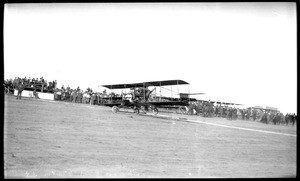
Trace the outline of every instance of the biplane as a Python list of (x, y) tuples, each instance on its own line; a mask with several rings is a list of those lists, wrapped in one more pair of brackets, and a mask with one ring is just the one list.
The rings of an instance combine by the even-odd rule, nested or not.
[[(195, 101), (197, 100), (189, 97), (190, 93), (176, 93), (180, 96), (178, 98), (162, 96), (161, 89), (167, 86), (171, 86), (171, 89), (169, 91), (173, 92), (172, 90), (172, 86), (186, 85), (190, 84), (185, 81), (181, 80), (166, 80), (162, 81), (154, 81), (137, 83), (123, 84), (102, 85), (102, 86), (111, 90), (116, 89), (130, 89), (129, 93), (122, 93), (123, 96), (106, 98), (106, 99), (111, 100), (103, 105), (112, 107), (112, 112), (118, 112), (121, 108), (128, 109), (132, 109), (136, 113), (140, 113), (141, 111), (144, 113), (151, 112), (154, 114), (158, 114), (158, 108), (179, 108), (179, 109), (183, 106), (189, 106), (189, 101)], [(156, 87), (160, 87), (160, 91), (159, 90), (160, 95), (158, 97)], [(149, 87), (154, 87), (151, 91)], [(204, 94), (202, 93), (193, 93), (196, 94)]]

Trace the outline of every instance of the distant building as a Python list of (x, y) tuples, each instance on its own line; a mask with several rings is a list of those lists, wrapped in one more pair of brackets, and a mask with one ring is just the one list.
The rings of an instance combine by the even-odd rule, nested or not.
[(278, 109), (273, 107), (268, 106), (267, 105), (265, 109), (267, 110), (276, 111), (280, 111)]
[(261, 106), (255, 106), (251, 108), (262, 110), (265, 109)]

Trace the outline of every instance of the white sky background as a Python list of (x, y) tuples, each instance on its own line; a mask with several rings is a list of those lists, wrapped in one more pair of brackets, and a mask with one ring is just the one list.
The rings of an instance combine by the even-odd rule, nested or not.
[[(24, 77), (39, 78), (43, 76), (47, 81), (57, 80), (59, 86), (64, 85), (73, 88), (79, 86), (85, 90), (88, 86), (98, 91), (98, 85), (122, 83), (131, 83), (162, 80), (181, 79), (190, 83), (190, 92), (202, 92), (207, 93), (196, 98), (247, 104), (251, 106), (270, 106), (279, 108), (283, 112), (297, 112), (297, 66), (296, 7), (296, 3), (212, 3), (144, 4), (58, 4), (6, 4), (4, 14), (4, 78)], [(185, 87), (182, 92), (188, 92)]]

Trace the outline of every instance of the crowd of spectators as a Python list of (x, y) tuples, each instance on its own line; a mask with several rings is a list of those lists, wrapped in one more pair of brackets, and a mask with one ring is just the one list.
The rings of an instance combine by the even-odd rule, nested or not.
[(54, 99), (56, 100), (69, 102), (78, 103), (88, 104), (95, 105), (101, 105), (109, 102), (109, 98), (114, 97), (116, 97), (121, 96), (112, 92), (109, 94), (108, 94), (105, 89), (103, 92), (97, 92), (99, 91), (94, 92), (91, 88), (88, 87), (85, 91), (81, 89), (80, 89), (79, 85), (77, 88), (70, 88), (70, 86), (64, 87), (64, 85), (63, 84), (61, 88), (56, 88), (54, 91)]
[(234, 120), (238, 119), (242, 120), (257, 121), (267, 124), (273, 124), (277, 125), (282, 124), (288, 125), (289, 124), (295, 125), (297, 119), (297, 115), (294, 113), (288, 113), (285, 115), (278, 110), (258, 108), (253, 107), (243, 108), (238, 108), (234, 106), (230, 106), (225, 104), (219, 103), (215, 103), (208, 101), (196, 101), (192, 103), (191, 103), (189, 107), (188, 106), (186, 110), (188, 114), (195, 114), (200, 115), (204, 117), (221, 117), (226, 118), (229, 120)]
[(46, 92), (53, 93), (55, 88), (56, 88), (57, 82), (56, 80), (52, 81), (48, 81), (43, 78), (44, 77), (38, 78), (30, 78), (32, 77), (27, 78), (26, 75), (24, 78), (16, 77), (13, 79), (8, 79), (4, 80), (3, 86), (4, 86), (6, 92), (10, 92), (13, 93), (13, 91), (17, 86), (17, 85), (21, 84), (25, 85), (25, 89), (23, 90), (34, 90), (38, 92)]

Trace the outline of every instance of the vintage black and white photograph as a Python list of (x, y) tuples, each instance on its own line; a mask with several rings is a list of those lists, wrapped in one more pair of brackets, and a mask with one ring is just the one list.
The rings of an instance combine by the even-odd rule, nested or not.
[(4, 115), (3, 144), (4, 178), (297, 178), (297, 34), (296, 3), (288, 2), (172, 3), (106, 3), (5, 3), (3, 25), (4, 75), (3, 83)]

